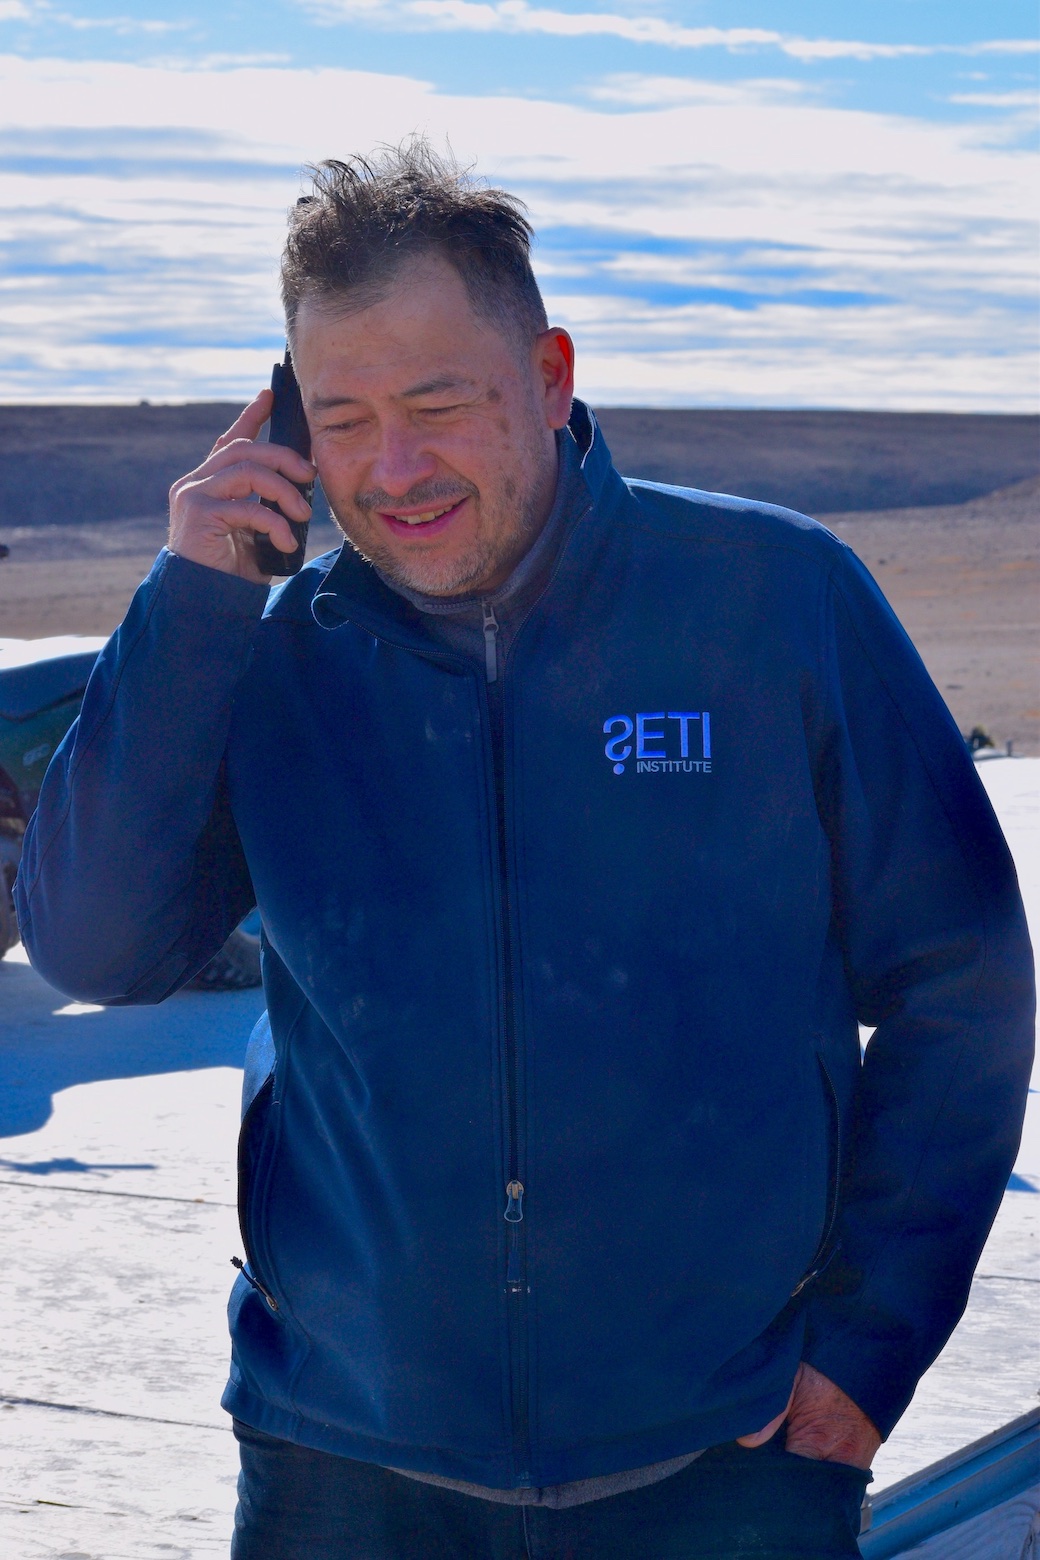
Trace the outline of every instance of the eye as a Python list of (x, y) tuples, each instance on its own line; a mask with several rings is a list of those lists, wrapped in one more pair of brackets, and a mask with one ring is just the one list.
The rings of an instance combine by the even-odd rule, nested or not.
[(325, 425), (318, 430), (323, 434), (338, 433), (350, 433), (364, 426), (364, 419), (353, 419)]

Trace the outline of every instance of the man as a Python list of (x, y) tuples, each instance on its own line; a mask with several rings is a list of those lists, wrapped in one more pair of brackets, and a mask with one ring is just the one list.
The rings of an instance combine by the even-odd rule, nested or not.
[[(235, 1560), (463, 1556), (622, 1557), (852, 1555), (870, 1459), (954, 1325), (1015, 1153), (1031, 1047), (1031, 960), (1012, 865), (961, 738), (894, 617), (849, 550), (810, 520), (767, 505), (619, 479), (588, 408), (572, 400), (573, 345), (543, 314), (518, 203), (472, 184), (417, 144), (371, 165), (326, 163), (294, 215), (282, 269), (288, 330), (322, 485), (349, 543), (269, 596), (252, 548), (257, 531), (288, 552), (290, 528), (260, 497), (303, 520), (308, 461), (258, 441), (271, 398), (258, 395), (202, 465), (172, 488), (170, 541), (97, 665), (76, 727), (52, 765), (24, 854), (19, 916), (36, 967), (70, 994), (108, 1002), (160, 1002), (205, 963), (255, 898), (262, 914), (268, 1019), (250, 1048), (240, 1158), (244, 1270), (232, 1292), (230, 1409), (243, 1456)], [(857, 1021), (876, 1029), (862, 1066)]]

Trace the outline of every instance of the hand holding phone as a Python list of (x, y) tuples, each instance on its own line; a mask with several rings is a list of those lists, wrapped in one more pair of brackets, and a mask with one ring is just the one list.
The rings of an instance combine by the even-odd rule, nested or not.
[[(303, 562), (304, 547), (300, 541), (310, 517), (309, 497), (316, 473), (311, 462), (301, 450), (276, 442), (281, 426), (301, 445), (306, 438), (306, 422), (293, 376), (286, 398), (285, 364), (279, 364), (275, 376), (282, 376), (281, 404), (271, 390), (263, 390), (238, 417), (200, 466), (174, 483), (170, 491), (170, 550), (188, 560), (261, 583), (277, 573), (295, 572)], [(269, 541), (272, 556), (261, 566), (255, 542), (260, 533)], [(281, 424), (272, 428), (271, 442), (257, 442), (264, 426), (277, 410)], [(294, 396), (300, 410), (293, 411)]]

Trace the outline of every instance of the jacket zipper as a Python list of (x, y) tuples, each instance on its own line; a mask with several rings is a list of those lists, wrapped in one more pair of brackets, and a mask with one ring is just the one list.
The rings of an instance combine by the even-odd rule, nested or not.
[[(496, 745), (490, 732), (496, 806), (503, 951), (503, 1017), (506, 1088), (509, 1179), (506, 1184), (506, 1209), (503, 1217), (509, 1228), (505, 1287), (509, 1302), (513, 1434), (517, 1484), (529, 1483), (528, 1362), (526, 1319), (525, 1241), (522, 1227), (525, 1186), (519, 1178), (519, 1077), (512, 994), (512, 968), (511, 919), (509, 911), (504, 796), (504, 719), (501, 741)], [(485, 600), (482, 604), (486, 686), (496, 692), (486, 694), (489, 711), (492, 697), (503, 698), (499, 672), (498, 622), (491, 603)], [(342, 621), (352, 621), (385, 643), (415, 653), (417, 647), (341, 609)], [(440, 649), (428, 657), (472, 670), (472, 660)], [(565, 543), (552, 567), (546, 588), (556, 579), (568, 547)], [(573, 531), (592, 509), (591, 499), (574, 521)], [(515, 644), (530, 609), (514, 630)], [(272, 1303), (265, 1290), (259, 1290)]]
[(238, 1151), (238, 1208), (240, 1232), (246, 1261), (234, 1255), (230, 1259), (231, 1265), (236, 1268), (254, 1291), (264, 1300), (271, 1311), (277, 1313), (281, 1310), (276, 1299), (256, 1276), (255, 1265), (250, 1249), (247, 1229), (248, 1195), (253, 1176), (249, 1162), (249, 1142), (254, 1119), (262, 1106), (266, 1104), (273, 1092), (274, 1080), (272, 1076), (265, 1080), (248, 1107), (240, 1127)]
[(485, 645), (485, 660), (486, 680), (488, 684), (496, 684), (498, 676), (497, 638), (499, 627), (492, 604), (486, 601), (482, 603), (483, 619), (483, 630)]
[(280, 1308), (277, 1301), (263, 1285), (248, 1271), (246, 1262), (237, 1256), (231, 1256), (230, 1261), (232, 1266), (238, 1270), (246, 1281), (253, 1289), (258, 1294), (263, 1298), (272, 1311), (278, 1312)]
[(503, 1023), (508, 1175), (504, 1216), (508, 1229), (505, 1287), (509, 1308), (512, 1398), (512, 1420), (517, 1482), (529, 1482), (528, 1369), (523, 1197), (526, 1190), (520, 1176), (519, 1100), (521, 1089), (515, 1019), (512, 926), (508, 890), (504, 764), (504, 691), (500, 674), (498, 637), (500, 629), (492, 604), (484, 600), (482, 607), (488, 708), (494, 699), (498, 718), (491, 731), (496, 804), (503, 958)]
[(840, 1185), (842, 1149), (841, 1119), (838, 1098), (828, 1070), (818, 1051), (816, 1056), (829, 1116), (828, 1195), (823, 1230), (814, 1255), (807, 1270), (791, 1294), (792, 1299), (797, 1296), (828, 1267), (837, 1252), (839, 1243), (831, 1243), (837, 1216)]

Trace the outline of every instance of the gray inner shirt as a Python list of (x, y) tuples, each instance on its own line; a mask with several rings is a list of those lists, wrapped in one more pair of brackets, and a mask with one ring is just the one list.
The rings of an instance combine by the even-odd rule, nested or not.
[[(489, 678), (500, 676), (519, 626), (547, 583), (568, 531), (567, 523), (588, 498), (581, 472), (581, 452), (569, 429), (557, 434), (559, 469), (555, 502), (546, 524), (508, 579), (500, 587), (484, 596), (449, 598), (428, 596), (401, 585), (379, 572), (384, 582), (426, 616), (431, 633), (448, 648), (481, 664)], [(561, 1509), (644, 1487), (681, 1471), (702, 1454), (699, 1449), (673, 1459), (604, 1476), (550, 1486), (502, 1489), (401, 1469), (392, 1470), (419, 1481), (494, 1502), (515, 1505), (536, 1505)], [(485, 633), (486, 608), (490, 607), (495, 619), (493, 669)], [(490, 702), (496, 748), (501, 744), (501, 700)]]
[(429, 596), (401, 584), (376, 569), (384, 583), (425, 615), (430, 632), (453, 652), (460, 653), (486, 666), (485, 607), (491, 607), (497, 624), (496, 653), (499, 668), (503, 666), (519, 625), (546, 585), (576, 510), (588, 502), (588, 494), (581, 472), (581, 454), (569, 428), (556, 435), (559, 461), (556, 495), (548, 520), (506, 581), (492, 592), (451, 597)]

